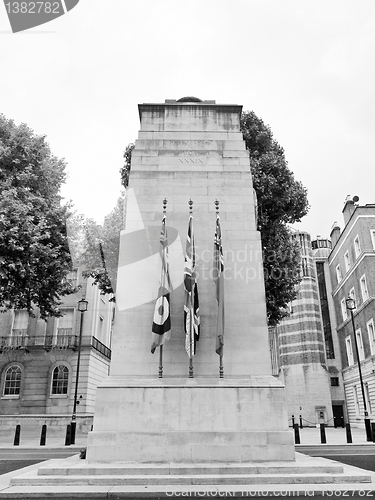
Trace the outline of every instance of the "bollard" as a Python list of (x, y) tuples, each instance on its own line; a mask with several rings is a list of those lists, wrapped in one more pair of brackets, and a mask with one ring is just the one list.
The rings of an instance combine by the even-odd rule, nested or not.
[(293, 414), (291, 418), (292, 420), (292, 427), (294, 428), (295, 423), (295, 419)]
[(299, 415), (300, 424), (300, 428), (303, 429), (303, 426), (302, 417), (303, 416)]
[(72, 421), (70, 425), (71, 429), (71, 437), (70, 444), (75, 444), (76, 430), (76, 420)]
[(298, 424), (296, 424), (298, 423), (294, 424), (294, 430), (295, 444), (300, 444), (300, 437)]
[(69, 446), (71, 443), (71, 427), (69, 423), (67, 426), (66, 432), (65, 445), (65, 446)]
[(353, 442), (352, 439), (351, 428), (350, 423), (348, 423), (345, 425), (346, 431), (346, 435), (347, 443), (349, 443), (349, 444)]
[(321, 444), (326, 444), (326, 440), (325, 425), (326, 424), (322, 423), (320, 425), (320, 430)]
[(47, 426), (45, 423), (42, 427), (40, 441), (40, 446), (44, 446), (46, 443)]
[(375, 423), (373, 422), (371, 423), (372, 437), (372, 441), (375, 442)]
[(18, 446), (20, 443), (20, 438), (21, 426), (18, 424), (16, 427), (14, 439), (14, 446)]

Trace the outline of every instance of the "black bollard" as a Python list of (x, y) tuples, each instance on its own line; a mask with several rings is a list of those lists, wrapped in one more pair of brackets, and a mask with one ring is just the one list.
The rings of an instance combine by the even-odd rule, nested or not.
[(44, 446), (46, 443), (47, 426), (45, 423), (42, 427), (40, 441), (40, 446)]
[(300, 440), (299, 427), (297, 423), (295, 424), (294, 425), (294, 430), (295, 444), (300, 444)]
[(326, 440), (325, 425), (326, 424), (322, 423), (320, 425), (320, 432), (321, 444), (326, 444)]
[(67, 426), (66, 432), (65, 445), (65, 446), (69, 446), (71, 443), (71, 427), (69, 423)]
[(72, 421), (70, 425), (71, 429), (71, 439), (70, 444), (75, 444), (76, 430), (76, 420)]
[(303, 427), (302, 417), (303, 416), (299, 415), (300, 425), (301, 430)]
[(293, 414), (291, 418), (292, 418), (292, 427), (294, 428), (295, 423), (295, 419)]
[(14, 446), (18, 446), (20, 443), (20, 438), (21, 426), (18, 424), (16, 427), (14, 439)]
[(375, 442), (375, 423), (373, 422), (371, 423), (372, 437), (372, 441)]
[(352, 439), (351, 428), (350, 423), (346, 423), (348, 424), (345, 424), (346, 431), (346, 435), (347, 443), (352, 443)]

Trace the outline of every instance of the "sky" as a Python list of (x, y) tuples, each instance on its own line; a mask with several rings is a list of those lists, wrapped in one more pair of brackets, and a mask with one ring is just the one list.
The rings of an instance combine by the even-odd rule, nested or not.
[(80, 0), (76, 7), (58, 19), (27, 31), (12, 34), (4, 6), (0, 5), (0, 112), (17, 123), (25, 122), (38, 134), (46, 135), (53, 154), (66, 160), (68, 179), (62, 191), (64, 198), (72, 200), (77, 211), (100, 222), (114, 207), (121, 190), (119, 170), (122, 166), (125, 147), (137, 138), (139, 127), (138, 103), (162, 102), (190, 95), (224, 104), (241, 104), (244, 110), (252, 110), (270, 126), (275, 138), (284, 149), (289, 168), (308, 190), (310, 213), (292, 227), (316, 235), (328, 236), (335, 220), (343, 227), (342, 209), (346, 195), (359, 196), (359, 204), (375, 203), (375, 1), (368, 0)]

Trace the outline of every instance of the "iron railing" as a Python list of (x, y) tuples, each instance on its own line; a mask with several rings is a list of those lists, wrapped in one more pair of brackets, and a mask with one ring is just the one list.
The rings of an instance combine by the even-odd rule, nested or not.
[[(44, 349), (48, 351), (55, 349), (69, 349), (76, 350), (78, 347), (78, 336), (71, 333), (73, 329), (58, 329), (57, 334), (56, 335), (34, 336), (29, 336), (25, 334), (19, 335), (12, 335), (0, 337), (0, 352), (3, 352), (7, 350), (22, 349), (29, 351), (32, 349)], [(83, 336), (82, 341), (82, 347), (92, 347), (108, 359), (111, 359), (111, 350), (96, 338), (92, 336), (88, 338)]]

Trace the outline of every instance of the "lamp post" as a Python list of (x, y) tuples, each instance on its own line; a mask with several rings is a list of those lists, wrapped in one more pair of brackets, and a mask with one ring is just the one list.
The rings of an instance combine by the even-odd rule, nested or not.
[(71, 425), (71, 444), (75, 444), (76, 428), (76, 413), (78, 390), (79, 375), (80, 365), (81, 349), (82, 339), (83, 314), (83, 313), (87, 311), (88, 301), (81, 299), (78, 303), (78, 310), (81, 314), (79, 336), (78, 351), (77, 366), (76, 370), (75, 393), (74, 398), (72, 418)]
[(349, 296), (346, 300), (346, 308), (350, 311), (355, 344), (358, 367), (360, 382), (364, 408), (364, 416), (365, 416), (364, 420), (366, 432), (366, 437), (367, 441), (372, 441), (372, 433), (370, 419), (368, 418), (368, 414), (363, 381), (362, 374), (357, 338), (355, 330), (354, 317), (353, 310), (356, 308), (354, 299)]

